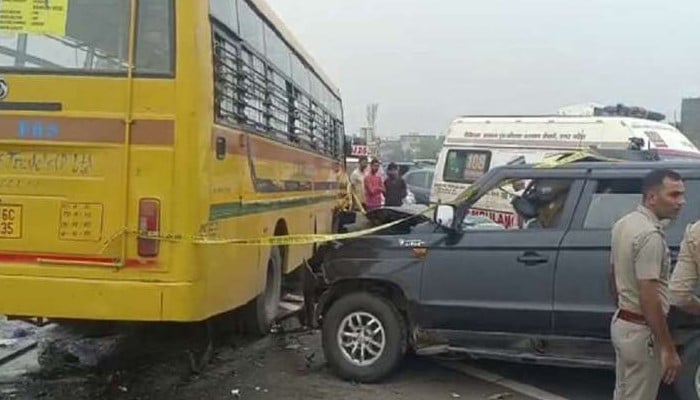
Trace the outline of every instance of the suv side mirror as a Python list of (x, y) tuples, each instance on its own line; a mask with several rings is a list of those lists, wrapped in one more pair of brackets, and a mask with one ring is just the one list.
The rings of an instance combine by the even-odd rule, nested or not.
[(434, 219), (437, 224), (446, 228), (452, 229), (454, 220), (455, 212), (455, 207), (452, 205), (442, 204), (437, 206), (435, 213)]

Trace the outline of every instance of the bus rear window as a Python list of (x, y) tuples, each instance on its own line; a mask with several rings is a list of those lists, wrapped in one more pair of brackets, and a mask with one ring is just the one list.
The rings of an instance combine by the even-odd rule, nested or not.
[(444, 181), (462, 183), (472, 183), (481, 177), (489, 168), (491, 153), (487, 151), (466, 150), (457, 149), (448, 151), (443, 177)]
[[(33, 2), (34, 9), (47, 7), (53, 10), (50, 19), (45, 22), (47, 30), (39, 35), (30, 24), (10, 23), (0, 20), (0, 70), (37, 73), (108, 74), (127, 74), (129, 54), (130, 1), (120, 0), (45, 0), (45, 2)], [(172, 75), (174, 64), (174, 19), (173, 0), (139, 1), (137, 35), (135, 54), (136, 74)], [(12, 3), (0, 1), (0, 16), (8, 17), (13, 14)]]

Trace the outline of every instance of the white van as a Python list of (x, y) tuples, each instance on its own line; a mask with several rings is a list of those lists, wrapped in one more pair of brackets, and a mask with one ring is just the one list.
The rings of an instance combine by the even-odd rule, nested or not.
[[(656, 149), (661, 158), (687, 158), (700, 159), (700, 151), (679, 131), (671, 125), (646, 119), (612, 116), (557, 116), (495, 116), (461, 117), (454, 120), (448, 129), (443, 147), (438, 158), (431, 195), (431, 203), (449, 202), (491, 168), (515, 162), (535, 163), (550, 155), (578, 149), (587, 149), (593, 147), (601, 149), (627, 149), (631, 138), (638, 138), (645, 148)], [(477, 204), (472, 213), (479, 215), (485, 215), (508, 228), (513, 228), (519, 223), (514, 215), (505, 211), (511, 209), (507, 195), (491, 201), (483, 200), (493, 204)]]

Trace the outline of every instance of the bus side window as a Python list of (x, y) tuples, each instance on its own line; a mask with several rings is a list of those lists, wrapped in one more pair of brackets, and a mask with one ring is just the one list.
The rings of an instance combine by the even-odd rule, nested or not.
[(136, 45), (136, 73), (155, 74), (172, 74), (174, 69), (173, 38), (174, 34), (173, 17), (173, 0), (152, 0), (139, 2), (137, 38)]

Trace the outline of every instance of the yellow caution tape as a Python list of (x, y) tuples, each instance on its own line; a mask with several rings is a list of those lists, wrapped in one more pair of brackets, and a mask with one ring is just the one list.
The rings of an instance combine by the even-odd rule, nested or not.
[[(336, 241), (350, 239), (372, 234), (398, 225), (423, 215), (435, 209), (438, 205), (432, 205), (419, 214), (413, 215), (382, 225), (354, 232), (330, 234), (298, 234), (279, 236), (271, 236), (245, 239), (235, 238), (226, 238), (220, 239), (197, 235), (186, 237), (182, 235), (165, 235), (155, 232), (135, 231), (124, 229), (113, 236), (105, 242), (103, 249), (107, 248), (114, 240), (125, 234), (137, 235), (140, 239), (148, 239), (169, 242), (187, 242), (199, 245), (226, 245), (259, 246), (301, 245)], [(536, 168), (553, 168), (581, 160), (591, 156), (607, 161), (620, 161), (593, 154), (587, 151), (579, 151), (563, 157), (559, 156), (548, 157), (533, 167)], [(352, 196), (349, 201), (347, 196), (343, 196), (343, 200), (340, 206), (335, 208), (347, 211), (353, 211), (353, 203), (357, 204), (361, 213), (366, 213), (355, 193), (351, 189), (349, 184), (345, 187)], [(453, 205), (462, 203), (468, 200), (477, 193), (478, 187), (472, 185), (458, 195), (452, 202), (448, 203)], [(503, 182), (502, 187), (518, 179), (514, 179)]]
[(563, 157), (560, 155), (556, 155), (545, 158), (541, 162), (536, 164), (533, 168), (552, 168), (575, 162), (584, 159), (588, 157), (594, 156), (600, 160), (605, 161), (619, 161), (621, 160), (608, 157), (593, 153), (589, 151), (578, 151)]
[(329, 242), (333, 241), (351, 239), (371, 234), (382, 230), (390, 228), (415, 218), (422, 214), (417, 214), (382, 225), (354, 232), (331, 234), (303, 234), (280, 236), (263, 237), (251, 239), (219, 239), (199, 238), (192, 241), (196, 244), (221, 245), (228, 245), (260, 246), (267, 245), (273, 246), (286, 245), (298, 245)]
[[(582, 160), (589, 157), (594, 156), (599, 159), (605, 161), (620, 161), (620, 160), (607, 157), (587, 151), (578, 151), (562, 157), (561, 154), (544, 158), (540, 163), (535, 164), (533, 168), (554, 168)], [(476, 194), (476, 188), (472, 185), (456, 197), (450, 204), (458, 204), (468, 200), (472, 196)], [(500, 187), (494, 189), (500, 189), (512, 183), (516, 182), (521, 179), (511, 179), (503, 182)]]
[(188, 242), (200, 245), (204, 244), (211, 245), (223, 245), (227, 244), (232, 245), (258, 246), (269, 245), (273, 246), (284, 245), (297, 245), (318, 243), (355, 238), (362, 236), (371, 234), (395, 226), (424, 214), (437, 206), (430, 206), (423, 213), (414, 215), (389, 223), (355, 232), (331, 234), (300, 234), (280, 236), (272, 236), (247, 239), (223, 239), (209, 238), (205, 236), (197, 235), (187, 238), (181, 235), (162, 235), (156, 232), (129, 230), (125, 229), (113, 236), (105, 242), (105, 250), (108, 245), (119, 237), (125, 234), (137, 235), (138, 238), (143, 239), (156, 240), (166, 242)]

